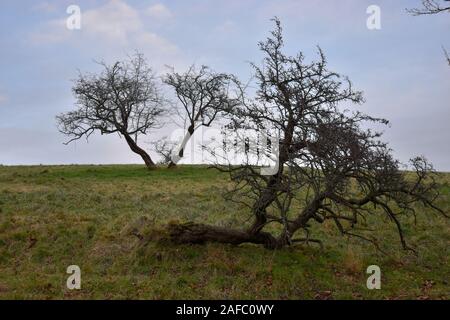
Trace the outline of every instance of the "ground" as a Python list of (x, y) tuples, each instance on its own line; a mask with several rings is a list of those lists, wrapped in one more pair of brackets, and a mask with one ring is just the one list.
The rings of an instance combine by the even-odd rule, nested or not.
[[(340, 236), (331, 223), (313, 227), (315, 235), (323, 241), (323, 249), (316, 245), (301, 245), (274, 251), (253, 245), (234, 246), (217, 244), (197, 245), (176, 245), (157, 240), (163, 226), (171, 221), (192, 221), (234, 226), (242, 225), (248, 217), (239, 205), (225, 202), (221, 195), (227, 183), (226, 176), (206, 167), (184, 166), (171, 170), (163, 168), (150, 171), (139, 165), (112, 166), (48, 166), (16, 167), (0, 166), (0, 299), (409, 299), (450, 299), (450, 265), (449, 261), (450, 221), (419, 207), (418, 220), (404, 219), (407, 240), (419, 251), (417, 256), (401, 249), (394, 227), (383, 217), (373, 217), (371, 224), (381, 238), (385, 254), (378, 252), (371, 244)], [(380, 266), (382, 274), (381, 290), (367, 290), (366, 285), (366, 268), (373, 264)], [(81, 290), (66, 289), (67, 267), (74, 264), (81, 268)], [(441, 173), (442, 191), (441, 207), (448, 212), (450, 200), (450, 173)], [(139, 240), (140, 235), (152, 241)]]

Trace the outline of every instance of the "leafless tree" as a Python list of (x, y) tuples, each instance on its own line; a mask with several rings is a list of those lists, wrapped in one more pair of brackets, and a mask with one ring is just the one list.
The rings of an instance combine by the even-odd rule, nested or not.
[(176, 146), (173, 142), (168, 140), (166, 136), (154, 142), (152, 142), (153, 147), (156, 153), (161, 157), (160, 164), (167, 165), (171, 162), (171, 158), (174, 150)]
[(253, 98), (241, 98), (241, 105), (233, 110), (233, 120), (229, 127), (279, 132), (279, 166), (275, 174), (270, 176), (261, 175), (259, 169), (247, 163), (238, 166), (217, 164), (215, 168), (229, 173), (234, 185), (227, 198), (246, 206), (252, 221), (246, 228), (235, 229), (195, 223), (171, 224), (169, 228), (172, 240), (179, 243), (203, 243), (207, 241), (238, 244), (247, 242), (261, 244), (268, 248), (279, 248), (297, 242), (321, 242), (310, 237), (310, 228), (313, 223), (321, 224), (329, 219), (343, 235), (358, 237), (377, 244), (376, 240), (364, 230), (366, 216), (386, 216), (396, 227), (403, 247), (408, 249), (401, 223), (401, 215), (416, 214), (416, 204), (421, 204), (446, 215), (435, 203), (438, 193), (431, 165), (422, 156), (411, 160), (414, 176), (409, 176), (401, 170), (401, 164), (392, 157), (390, 148), (378, 139), (381, 134), (362, 128), (362, 124), (374, 123), (387, 124), (386, 120), (374, 118), (358, 112), (342, 111), (344, 103), (359, 104), (363, 102), (362, 93), (354, 89), (350, 81), (337, 73), (328, 70), (325, 56), (320, 49), (318, 61), (306, 62), (302, 53), (295, 56), (289, 56), (283, 53), (283, 41), (280, 21), (275, 19), (276, 27), (269, 37), (258, 45), (265, 57), (261, 66), (254, 65), (257, 92)]
[(444, 54), (446, 58), (449, 65), (450, 67), (450, 57), (448, 51), (444, 48), (443, 47)]
[(139, 136), (147, 134), (151, 128), (159, 128), (164, 111), (164, 102), (152, 70), (148, 65), (140, 53), (123, 62), (117, 62), (112, 65), (108, 65), (102, 62), (103, 71), (98, 74), (80, 74), (72, 89), (76, 100), (76, 110), (61, 114), (56, 117), (60, 132), (71, 138), (66, 144), (84, 137), (88, 139), (93, 132), (97, 131), (103, 134), (111, 134), (116, 133), (124, 137), (131, 150), (141, 156), (148, 168), (153, 168), (155, 165), (149, 154), (137, 144)]
[[(416, 16), (423, 15), (432, 15), (441, 13), (445, 12), (450, 13), (450, 0), (422, 0), (422, 8), (407, 9), (408, 12)], [(450, 57), (447, 50), (443, 47), (444, 54), (449, 65), (450, 65)], [(444, 2), (448, 2), (446, 3), (444, 5)]]
[(407, 9), (407, 11), (414, 15), (425, 15), (436, 14), (444, 12), (450, 12), (450, 4), (444, 3), (445, 2), (449, 2), (450, 0), (422, 0), (422, 8)]
[[(184, 118), (187, 123), (187, 131), (182, 141), (178, 150), (178, 159), (183, 157), (186, 145), (190, 138), (194, 133), (196, 129), (202, 126), (208, 127), (217, 119), (218, 115), (230, 109), (236, 104), (237, 100), (230, 96), (229, 88), (233, 81), (233, 77), (227, 74), (214, 72), (208, 66), (203, 66), (197, 70), (193, 64), (186, 72), (181, 74), (174, 71), (167, 74), (163, 80), (166, 84), (172, 87), (178, 100), (182, 107), (182, 111), (179, 115)], [(176, 166), (175, 162), (171, 160), (169, 167)]]

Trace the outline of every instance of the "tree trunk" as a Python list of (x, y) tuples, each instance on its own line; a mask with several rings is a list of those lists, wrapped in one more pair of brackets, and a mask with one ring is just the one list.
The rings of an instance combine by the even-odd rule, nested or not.
[[(186, 134), (180, 146), (180, 148), (178, 154), (179, 159), (181, 159), (183, 157), (185, 148), (190, 138), (193, 134), (195, 130), (194, 128), (194, 124), (191, 124), (188, 129)], [(172, 168), (176, 167), (176, 162), (175, 162), (171, 160), (168, 166), (168, 168)]]
[(270, 234), (265, 232), (260, 232), (256, 234), (251, 234), (244, 231), (227, 228), (194, 223), (185, 223), (183, 224), (170, 224), (168, 228), (170, 240), (178, 244), (202, 244), (206, 242), (213, 242), (237, 245), (244, 243), (248, 243), (261, 244), (265, 247), (271, 249), (279, 248), (281, 243), (274, 237)]
[(152, 160), (150, 156), (144, 149), (140, 148), (132, 138), (128, 134), (124, 133), (123, 134), (131, 150), (137, 154), (139, 154), (144, 161), (148, 169), (154, 169), (156, 166), (154, 162)]

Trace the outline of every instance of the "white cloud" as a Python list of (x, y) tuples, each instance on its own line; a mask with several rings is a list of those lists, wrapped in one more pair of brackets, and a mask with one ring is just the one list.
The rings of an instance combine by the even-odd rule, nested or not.
[(132, 36), (137, 33), (145, 33), (138, 11), (133, 8), (124, 2), (119, 0), (112, 0), (105, 5), (99, 8), (82, 12), (82, 29), (88, 36), (95, 37), (102, 40), (111, 41), (124, 45), (130, 41)]
[[(176, 46), (166, 39), (155, 33), (147, 30), (144, 25), (140, 12), (122, 0), (111, 0), (104, 5), (97, 8), (84, 11), (81, 11), (81, 30), (75, 30), (71, 31), (66, 28), (66, 18), (58, 19), (49, 21), (41, 28), (37, 31), (31, 34), (32, 43), (36, 45), (60, 43), (65, 42), (78, 43), (85, 47), (90, 45), (107, 47), (108, 48), (136, 49), (143, 51), (161, 52), (161, 54), (176, 54), (177, 50)], [(163, 6), (155, 5), (151, 11), (154, 16), (167, 17), (171, 13)]]
[(135, 43), (140, 47), (147, 47), (158, 48), (161, 54), (174, 54), (177, 52), (178, 48), (173, 44), (167, 40), (161, 37), (154, 33), (147, 32), (141, 33), (137, 35), (134, 39)]
[(149, 7), (145, 10), (146, 15), (156, 20), (169, 20), (173, 18), (173, 13), (164, 5), (160, 3), (156, 4)]

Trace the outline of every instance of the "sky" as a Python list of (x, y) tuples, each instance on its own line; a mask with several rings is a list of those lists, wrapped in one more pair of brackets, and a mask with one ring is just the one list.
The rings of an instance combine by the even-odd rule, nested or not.
[[(62, 144), (68, 139), (58, 132), (55, 121), (55, 115), (75, 108), (71, 87), (79, 72), (97, 72), (99, 68), (95, 61), (103, 60), (108, 63), (123, 59), (137, 50), (143, 53), (157, 73), (163, 75), (171, 65), (178, 71), (184, 71), (191, 63), (208, 65), (217, 71), (233, 73), (245, 80), (251, 76), (249, 61), (259, 63), (263, 57), (257, 48), (257, 42), (264, 39), (273, 26), (270, 18), (279, 17), (284, 29), (286, 52), (294, 55), (300, 51), (305, 53), (307, 60), (315, 58), (318, 44), (327, 56), (330, 69), (348, 76), (356, 88), (364, 91), (365, 105), (348, 107), (390, 120), (390, 126), (385, 128), (384, 140), (388, 141), (396, 157), (404, 162), (415, 155), (425, 155), (439, 171), (450, 171), (450, 68), (445, 59), (442, 47), (450, 48), (450, 14), (414, 17), (404, 9), (419, 6), (420, 0), (339, 0), (280, 0), (276, 1), (246, 0), (185, 0), (163, 1), (113, 0), (68, 1), (1, 0), (0, 9), (0, 165), (57, 164), (142, 163), (141, 159), (129, 150), (124, 140), (117, 136), (93, 135), (87, 143), (84, 139), (68, 145)], [(69, 5), (77, 5), (81, 11), (81, 29), (69, 30), (66, 26)], [(152, 132), (142, 140), (143, 147), (151, 151), (150, 142), (177, 129), (169, 123), (162, 130)], [(373, 4), (380, 8), (380, 29), (369, 29), (366, 22), (370, 15), (366, 9)]]

